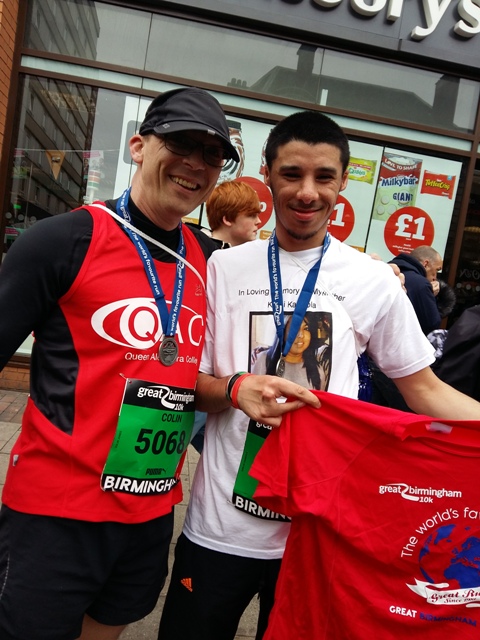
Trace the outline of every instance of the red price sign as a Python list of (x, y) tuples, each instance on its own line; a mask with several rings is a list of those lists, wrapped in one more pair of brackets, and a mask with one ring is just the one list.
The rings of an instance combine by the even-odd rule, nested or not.
[(409, 207), (399, 209), (391, 215), (386, 223), (384, 233), (385, 243), (392, 254), (397, 255), (400, 253), (409, 253), (418, 246), (425, 245), (432, 245), (434, 237), (434, 225), (432, 220), (428, 214), (423, 210), (417, 207)]
[(242, 176), (236, 179), (237, 181), (246, 183), (256, 191), (260, 201), (261, 210), (260, 213), (260, 223), (259, 228), (264, 227), (272, 215), (273, 207), (273, 202), (270, 190), (261, 180), (250, 176)]
[(333, 212), (328, 222), (328, 229), (332, 236), (342, 242), (346, 240), (352, 232), (355, 222), (355, 217), (353, 207), (347, 199), (341, 195), (339, 195)]

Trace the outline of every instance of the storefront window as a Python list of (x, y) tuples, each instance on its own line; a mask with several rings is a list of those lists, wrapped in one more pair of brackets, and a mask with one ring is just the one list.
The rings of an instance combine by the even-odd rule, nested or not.
[(151, 18), (150, 13), (88, 0), (33, 0), (29, 3), (30, 15), (26, 32), (25, 46), (36, 50), (45, 51), (139, 69), (144, 69), (146, 52), (148, 43)]
[(457, 317), (465, 308), (480, 304), (480, 161), (477, 161), (470, 198), (459, 263), (457, 269), (455, 290), (457, 298)]
[(113, 64), (172, 77), (185, 84), (200, 82), (254, 92), (262, 96), (272, 96), (351, 111), (358, 115), (365, 115), (463, 133), (473, 132), (480, 91), (480, 83), (451, 76), (351, 54), (337, 52), (319, 47), (163, 15), (86, 0), (32, 0), (30, 27), (27, 31), (26, 47)]
[(147, 55), (147, 70), (167, 73), (171, 75), (186, 78), (199, 78), (208, 83), (239, 88), (263, 94), (272, 95), (314, 103), (318, 102), (319, 76), (324, 50), (297, 43), (251, 34), (211, 25), (194, 23), (186, 20), (155, 15), (152, 24), (152, 32)]
[(470, 132), (474, 131), (476, 112), (478, 107), (480, 83), (447, 75), (337, 52), (326, 50), (321, 71), (321, 104), (378, 116), (462, 132)]
[[(30, 76), (26, 76), (23, 80), (19, 134), (13, 158), (12, 184), (10, 206), (6, 214), (5, 250), (26, 229), (40, 219), (59, 214), (95, 200), (103, 200), (114, 197), (114, 192), (119, 158), (124, 155), (124, 149), (120, 150), (124, 117), (126, 94), (79, 84)], [(129, 96), (130, 101), (141, 102), (138, 97)]]
[(328, 50), (323, 48), (240, 32), (211, 25), (202, 25), (184, 20), (157, 15), (153, 17), (151, 34), (147, 57), (147, 69), (151, 71), (163, 71), (172, 75), (187, 78), (201, 77), (206, 82), (245, 89), (265, 95), (270, 95), (349, 110), (353, 112), (464, 132), (473, 131), (478, 103), (480, 84), (475, 82), (386, 62)]

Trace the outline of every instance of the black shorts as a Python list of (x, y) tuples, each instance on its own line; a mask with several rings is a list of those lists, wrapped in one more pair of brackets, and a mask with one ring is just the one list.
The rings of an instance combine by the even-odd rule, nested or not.
[(256, 640), (261, 640), (267, 627), (269, 614), (273, 604), (276, 583), (281, 563), (281, 559), (254, 559), (219, 552), (204, 548), (192, 542), (183, 533), (178, 539), (175, 551), (175, 560), (160, 624), (158, 640), (234, 640), (241, 616), (254, 596), (259, 594), (260, 608), (257, 629)]
[(0, 639), (5, 640), (73, 640), (79, 637), (85, 613), (101, 624), (112, 625), (125, 625), (143, 618), (154, 609), (168, 571), (168, 552), (173, 530), (173, 512), (145, 523), (127, 524), (108, 522), (95, 523), (69, 519), (20, 513), (2, 505), (0, 513)]

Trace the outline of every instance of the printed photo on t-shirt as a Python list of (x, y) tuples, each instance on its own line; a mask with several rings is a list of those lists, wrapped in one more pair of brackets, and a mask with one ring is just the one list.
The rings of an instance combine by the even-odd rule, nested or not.
[[(332, 351), (332, 312), (317, 311), (307, 311), (288, 352), (282, 356), (282, 352), (276, 332), (276, 327), (272, 313), (250, 313), (250, 371), (256, 374), (279, 375), (310, 389), (327, 391), (330, 379)], [(293, 314), (285, 314), (285, 324), (283, 340), (284, 345), (288, 337)]]

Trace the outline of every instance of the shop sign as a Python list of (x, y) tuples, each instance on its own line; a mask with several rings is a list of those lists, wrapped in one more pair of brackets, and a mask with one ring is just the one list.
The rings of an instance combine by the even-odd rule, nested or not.
[[(362, 16), (371, 17), (379, 14), (386, 9), (385, 18), (390, 22), (394, 22), (401, 17), (405, 5), (404, 0), (375, 0), (369, 3), (364, 0), (350, 0), (350, 5), (354, 12)], [(461, 19), (457, 21), (453, 28), (457, 35), (468, 38), (480, 32), (480, 0), (459, 0), (457, 10)], [(410, 35), (413, 40), (420, 40), (433, 33), (449, 6), (452, 0), (441, 0), (440, 4), (438, 0), (423, 0), (422, 6), (426, 27), (415, 26)], [(332, 9), (349, 0), (313, 0), (314, 4), (319, 8)], [(293, 3), (289, 0), (282, 0), (289, 4)], [(408, 11), (408, 7), (404, 10)]]

